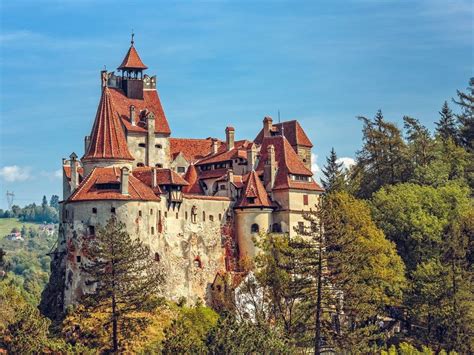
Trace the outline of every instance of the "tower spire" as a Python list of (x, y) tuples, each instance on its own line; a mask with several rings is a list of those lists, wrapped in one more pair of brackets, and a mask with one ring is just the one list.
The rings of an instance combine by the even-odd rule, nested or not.
[(134, 35), (135, 35), (133, 30), (132, 28), (131, 37), (131, 46), (134, 46)]

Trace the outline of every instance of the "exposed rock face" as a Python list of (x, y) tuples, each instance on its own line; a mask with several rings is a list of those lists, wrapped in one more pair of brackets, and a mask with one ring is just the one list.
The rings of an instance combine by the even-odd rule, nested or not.
[(51, 273), (49, 281), (42, 293), (39, 308), (42, 314), (53, 320), (58, 320), (62, 318), (64, 314), (64, 297), (66, 273), (66, 268), (65, 255), (56, 249), (54, 254), (52, 255), (52, 259), (50, 265), (51, 269)]

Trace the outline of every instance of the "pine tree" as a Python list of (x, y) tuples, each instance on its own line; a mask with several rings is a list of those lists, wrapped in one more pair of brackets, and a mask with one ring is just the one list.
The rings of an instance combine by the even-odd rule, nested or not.
[(460, 106), (461, 110), (461, 114), (458, 114), (457, 116), (459, 123), (460, 142), (462, 146), (466, 148), (469, 152), (474, 153), (474, 77), (470, 78), (469, 85), (466, 92), (457, 91), (458, 100), (453, 100), (456, 104)]
[(87, 311), (106, 315), (104, 322), (104, 326), (112, 325), (111, 339), (113, 352), (119, 351), (120, 342), (119, 338), (143, 328), (147, 323), (146, 317), (138, 312), (147, 312), (156, 306), (155, 297), (163, 280), (162, 274), (150, 253), (150, 249), (138, 238), (132, 239), (125, 229), (125, 225), (112, 217), (105, 227), (99, 229), (96, 236), (86, 241), (86, 245), (88, 252), (87, 259), (81, 268), (85, 273), (90, 284), (95, 283), (95, 292), (85, 294), (82, 301)]
[(57, 195), (52, 195), (50, 201), (49, 205), (56, 210), (59, 210), (59, 196)]
[(323, 186), (327, 193), (335, 191), (340, 191), (344, 190), (345, 184), (345, 175), (342, 169), (343, 164), (340, 162), (338, 162), (338, 158), (334, 148), (332, 148), (329, 157), (326, 158), (326, 166), (322, 170), (324, 177), (322, 181)]
[(356, 194), (361, 197), (368, 198), (383, 185), (403, 182), (408, 179), (408, 169), (409, 165), (406, 153), (407, 148), (403, 140), (400, 130), (392, 123), (385, 120), (380, 109), (372, 120), (362, 116), (358, 117), (363, 123), (363, 140), (364, 144), (361, 150), (357, 154), (357, 161), (352, 174), (352, 181), (359, 185)]
[(440, 117), (439, 121), (435, 123), (437, 127), (436, 130), (437, 134), (445, 141), (449, 139), (456, 143), (458, 142), (458, 129), (455, 117), (452, 111), (448, 105), (447, 101), (445, 101), (440, 112), (439, 111)]
[(42, 209), (44, 209), (48, 206), (48, 202), (46, 197), (44, 194), (42, 201)]

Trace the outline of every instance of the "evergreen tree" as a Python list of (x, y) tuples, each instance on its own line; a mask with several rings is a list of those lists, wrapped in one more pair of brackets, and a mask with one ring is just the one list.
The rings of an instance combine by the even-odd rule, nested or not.
[(49, 205), (53, 208), (58, 211), (59, 209), (59, 196), (57, 195), (52, 195), (50, 201)]
[(457, 91), (458, 100), (452, 100), (460, 107), (462, 113), (457, 116), (459, 123), (460, 142), (469, 152), (474, 153), (474, 77), (470, 78), (469, 85), (466, 92)]
[(342, 169), (343, 163), (336, 161), (338, 160), (337, 155), (333, 147), (328, 158), (326, 158), (326, 166), (322, 170), (324, 177), (322, 181), (323, 186), (327, 193), (334, 191), (340, 191), (344, 190), (345, 184), (345, 175)]
[(448, 105), (447, 101), (445, 101), (440, 112), (440, 118), (438, 122), (436, 122), (436, 127), (437, 125), (436, 131), (439, 136), (445, 141), (449, 139), (456, 143), (458, 142), (458, 130), (456, 120), (454, 115), (452, 111)]
[(42, 204), (41, 205), (42, 209), (44, 209), (48, 206), (48, 202), (46, 196), (44, 195), (42, 200)]
[(162, 283), (163, 277), (150, 253), (150, 249), (138, 238), (132, 239), (125, 229), (125, 225), (112, 217), (105, 227), (99, 229), (95, 237), (85, 241), (88, 250), (87, 259), (81, 268), (88, 278), (88, 283), (96, 283), (95, 292), (85, 294), (82, 301), (87, 311), (105, 315), (104, 326), (112, 325), (111, 338), (113, 351), (118, 352), (120, 344), (120, 337), (125, 337), (131, 332), (140, 331), (147, 323), (147, 318), (139, 313), (153, 309), (157, 302), (153, 302)]
[(388, 184), (394, 184), (406, 181), (408, 177), (408, 164), (406, 153), (406, 146), (403, 140), (400, 130), (392, 123), (385, 120), (381, 111), (379, 110), (373, 120), (363, 117), (358, 117), (363, 123), (363, 147), (357, 154), (357, 161), (353, 171), (352, 181), (358, 183), (358, 188), (357, 195), (365, 198), (369, 197), (382, 186)]

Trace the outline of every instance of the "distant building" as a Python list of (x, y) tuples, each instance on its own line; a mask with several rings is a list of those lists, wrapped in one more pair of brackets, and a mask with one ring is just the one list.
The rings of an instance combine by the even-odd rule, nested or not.
[(262, 232), (288, 233), (292, 237), (296, 229), (304, 227), (303, 213), (314, 209), (323, 190), (313, 179), (311, 169), (311, 142), (298, 121), (291, 121), (274, 124), (272, 118), (264, 117), (262, 128), (256, 127), (256, 139), (235, 140), (235, 129), (229, 126), (225, 128), (225, 140), (214, 138), (171, 138), (171, 131), (157, 91), (157, 78), (143, 73), (148, 68), (139, 57), (133, 42), (118, 69), (119, 73), (101, 71), (102, 92), (91, 134), (84, 139), (84, 155), (80, 158), (73, 152), (68, 159), (63, 159), (63, 198), (60, 209), (59, 237), (52, 264), (54, 283), (62, 279), (63, 287), (54, 291), (51, 283), (44, 297), (53, 299), (56, 305), (63, 308), (77, 300), (89, 288), (79, 266), (85, 258), (83, 238), (91, 235), (113, 215), (125, 224), (130, 234), (145, 241), (151, 248), (156, 261), (163, 265), (166, 276), (165, 296), (174, 300), (183, 296), (192, 300), (209, 299), (210, 287), (218, 274), (240, 272), (245, 261), (253, 259), (257, 251), (251, 238)]
[(6, 236), (7, 239), (11, 241), (24, 241), (24, 238), (22, 237), (20, 232), (12, 232)]

